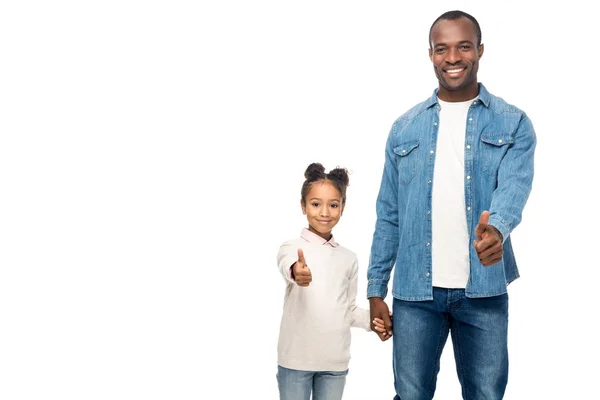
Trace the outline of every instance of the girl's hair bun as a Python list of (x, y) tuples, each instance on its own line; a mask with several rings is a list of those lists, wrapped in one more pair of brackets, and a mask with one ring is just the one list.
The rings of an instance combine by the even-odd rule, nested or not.
[(325, 177), (325, 169), (323, 165), (319, 163), (311, 163), (307, 168), (304, 174), (304, 175), (307, 180), (312, 181), (320, 179)]
[(346, 168), (336, 167), (336, 168), (330, 171), (327, 175), (330, 179), (335, 180), (339, 182), (344, 186), (348, 186), (349, 184), (349, 176), (348, 171)]

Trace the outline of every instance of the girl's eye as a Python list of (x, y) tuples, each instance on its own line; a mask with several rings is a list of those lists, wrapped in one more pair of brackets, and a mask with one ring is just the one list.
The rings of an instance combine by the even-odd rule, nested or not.
[(313, 202), (312, 205), (314, 207), (319, 207), (319, 203)]
[(331, 207), (333, 208), (337, 208), (340, 206), (337, 204), (331, 204)]

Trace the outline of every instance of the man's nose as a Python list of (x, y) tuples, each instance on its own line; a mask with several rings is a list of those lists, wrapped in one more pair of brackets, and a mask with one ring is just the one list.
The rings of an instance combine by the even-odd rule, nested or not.
[(447, 53), (446, 60), (447, 63), (454, 64), (461, 60), (461, 55), (459, 50), (455, 48), (449, 48)]

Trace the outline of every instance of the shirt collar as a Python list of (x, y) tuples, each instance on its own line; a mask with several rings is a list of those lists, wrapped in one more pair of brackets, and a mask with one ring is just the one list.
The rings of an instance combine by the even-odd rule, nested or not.
[[(487, 107), (489, 107), (490, 99), (490, 94), (482, 83), (479, 83), (479, 90), (478, 99)], [(437, 97), (439, 89), (437, 87), (434, 91), (432, 96), (427, 100), (425, 102), (424, 106), (427, 108), (432, 106), (438, 104)]]
[(330, 240), (326, 240), (320, 236), (312, 232), (308, 228), (304, 228), (301, 233), (301, 237), (309, 243), (313, 244), (330, 246), (331, 247), (338, 247), (339, 245), (334, 239), (333, 235)]

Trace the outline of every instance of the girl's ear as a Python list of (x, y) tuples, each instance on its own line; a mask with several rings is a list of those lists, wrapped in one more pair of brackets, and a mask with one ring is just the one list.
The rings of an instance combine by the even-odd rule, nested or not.
[(304, 200), (302, 200), (300, 201), (303, 214), (306, 215), (306, 206)]

